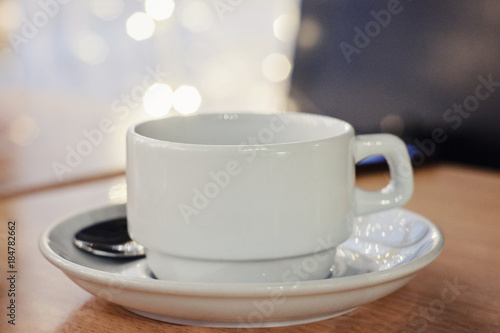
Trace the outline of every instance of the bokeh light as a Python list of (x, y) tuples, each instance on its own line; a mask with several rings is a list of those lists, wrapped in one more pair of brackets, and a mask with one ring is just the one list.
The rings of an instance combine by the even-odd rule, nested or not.
[(145, 112), (154, 117), (160, 117), (165, 116), (169, 112), (172, 107), (174, 100), (174, 94), (172, 90), (169, 85), (155, 83), (147, 90), (143, 98), (143, 105)]
[(74, 52), (79, 59), (88, 64), (92, 65), (96, 65), (104, 62), (107, 57), (109, 52), (109, 48), (108, 44), (103, 37), (91, 32), (83, 32), (80, 37), (77, 38), (74, 45)]
[(39, 135), (40, 131), (38, 124), (33, 118), (27, 115), (22, 115), (14, 119), (10, 124), (8, 134), (8, 138), (14, 143), (18, 145), (23, 147), (29, 145)]
[(300, 23), (300, 18), (299, 14), (283, 14), (276, 19), (273, 23), (273, 30), (275, 37), (284, 42), (291, 42), (295, 41)]
[(192, 32), (198, 33), (206, 30), (210, 28), (213, 23), (214, 17), (213, 9), (208, 5), (204, 2), (200, 1), (191, 1), (184, 6), (182, 10), (180, 18), (182, 25)]
[(172, 0), (145, 0), (145, 10), (146, 14), (153, 18), (154, 20), (159, 21), (164, 20), (170, 17), (174, 10), (175, 6), (175, 2)]
[(181, 86), (174, 92), (174, 103), (173, 105), (175, 110), (184, 115), (189, 114), (196, 112), (199, 108), (202, 100), (201, 96), (196, 88), (191, 86)]
[(306, 49), (311, 49), (315, 47), (319, 42), (321, 38), (322, 33), (322, 29), (320, 25), (315, 18), (308, 17), (303, 18), (300, 26), (300, 30), (297, 39), (297, 44), (299, 48)]
[(282, 54), (278, 53), (272, 53), (265, 58), (262, 64), (262, 72), (265, 78), (273, 82), (277, 82), (285, 80), (289, 76), (292, 67), (290, 62), (286, 56)]
[(126, 22), (126, 30), (128, 35), (132, 38), (138, 41), (148, 39), (153, 35), (156, 25), (154, 21), (150, 16), (145, 13), (141, 12), (136, 12), (129, 17)]
[(404, 120), (398, 115), (396, 114), (388, 114), (381, 120), (380, 125), (380, 127), (381, 131), (387, 133), (391, 133), (398, 136), (402, 136), (404, 132), (405, 126)]

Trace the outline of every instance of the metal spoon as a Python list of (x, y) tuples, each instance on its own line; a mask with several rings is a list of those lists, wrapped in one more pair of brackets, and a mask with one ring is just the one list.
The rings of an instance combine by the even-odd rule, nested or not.
[(98, 256), (117, 258), (138, 258), (145, 256), (145, 248), (141, 245), (130, 238), (127, 229), (127, 222), (126, 218), (117, 218), (92, 225), (77, 232), (74, 237), (73, 242), (80, 249)]

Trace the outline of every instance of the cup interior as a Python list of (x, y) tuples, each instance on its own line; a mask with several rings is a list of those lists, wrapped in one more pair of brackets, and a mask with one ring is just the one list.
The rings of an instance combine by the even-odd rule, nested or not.
[(135, 133), (148, 139), (170, 142), (200, 145), (284, 144), (289, 143), (305, 142), (321, 140), (342, 135), (353, 129), (349, 124), (341, 120), (320, 115), (293, 113), (277, 114), (221, 113), (223, 114), (203, 114), (191, 116), (173, 117), (149, 121), (135, 126)]

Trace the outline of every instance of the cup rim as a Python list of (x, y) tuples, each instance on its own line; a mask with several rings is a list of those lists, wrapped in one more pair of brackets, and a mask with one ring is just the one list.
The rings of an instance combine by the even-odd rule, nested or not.
[[(214, 149), (239, 149), (246, 148), (257, 149), (300, 145), (306, 144), (307, 145), (314, 144), (339, 138), (350, 134), (354, 135), (354, 129), (352, 125), (346, 121), (337, 118), (319, 114), (300, 112), (259, 112), (237, 111), (223, 111), (219, 112), (200, 113), (191, 115), (178, 115), (148, 120), (130, 126), (127, 132), (127, 137), (132, 138), (137, 142), (149, 145), (175, 147), (190, 149), (199, 149), (203, 150)], [(279, 115), (295, 117), (312, 118), (321, 119), (341, 124), (345, 129), (337, 134), (326, 136), (320, 139), (302, 140), (296, 140), (284, 142), (274, 143), (230, 144), (220, 144), (192, 143), (164, 140), (155, 138), (138, 133), (137, 128), (142, 125), (174, 118), (205, 117), (218, 117), (239, 116), (262, 117), (269, 117)]]

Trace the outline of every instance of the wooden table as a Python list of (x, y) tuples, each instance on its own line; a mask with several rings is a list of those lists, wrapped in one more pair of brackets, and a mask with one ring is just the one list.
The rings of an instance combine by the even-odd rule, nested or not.
[[(435, 165), (416, 170), (414, 196), (406, 207), (434, 221), (444, 232), (446, 239), (445, 248), (439, 257), (405, 286), (391, 295), (337, 318), (299, 326), (268, 329), (277, 332), (299, 331), (307, 332), (500, 332), (500, 173), (453, 165)], [(199, 332), (234, 331), (229, 329), (214, 329), (173, 325), (143, 318), (128, 312), (120, 307), (97, 298), (81, 289), (43, 257), (38, 248), (38, 239), (43, 230), (55, 220), (72, 213), (113, 202), (124, 201), (124, 175), (83, 181), (5, 197), (0, 202), (0, 313), (0, 332), (134, 332), (195, 331)], [(15, 326), (8, 324), (9, 302), (8, 292), (10, 288), (7, 247), (8, 221), (16, 220), (16, 264), (15, 297), (16, 311)], [(370, 189), (379, 188), (388, 177), (384, 172), (364, 173), (358, 177), (358, 185)]]

